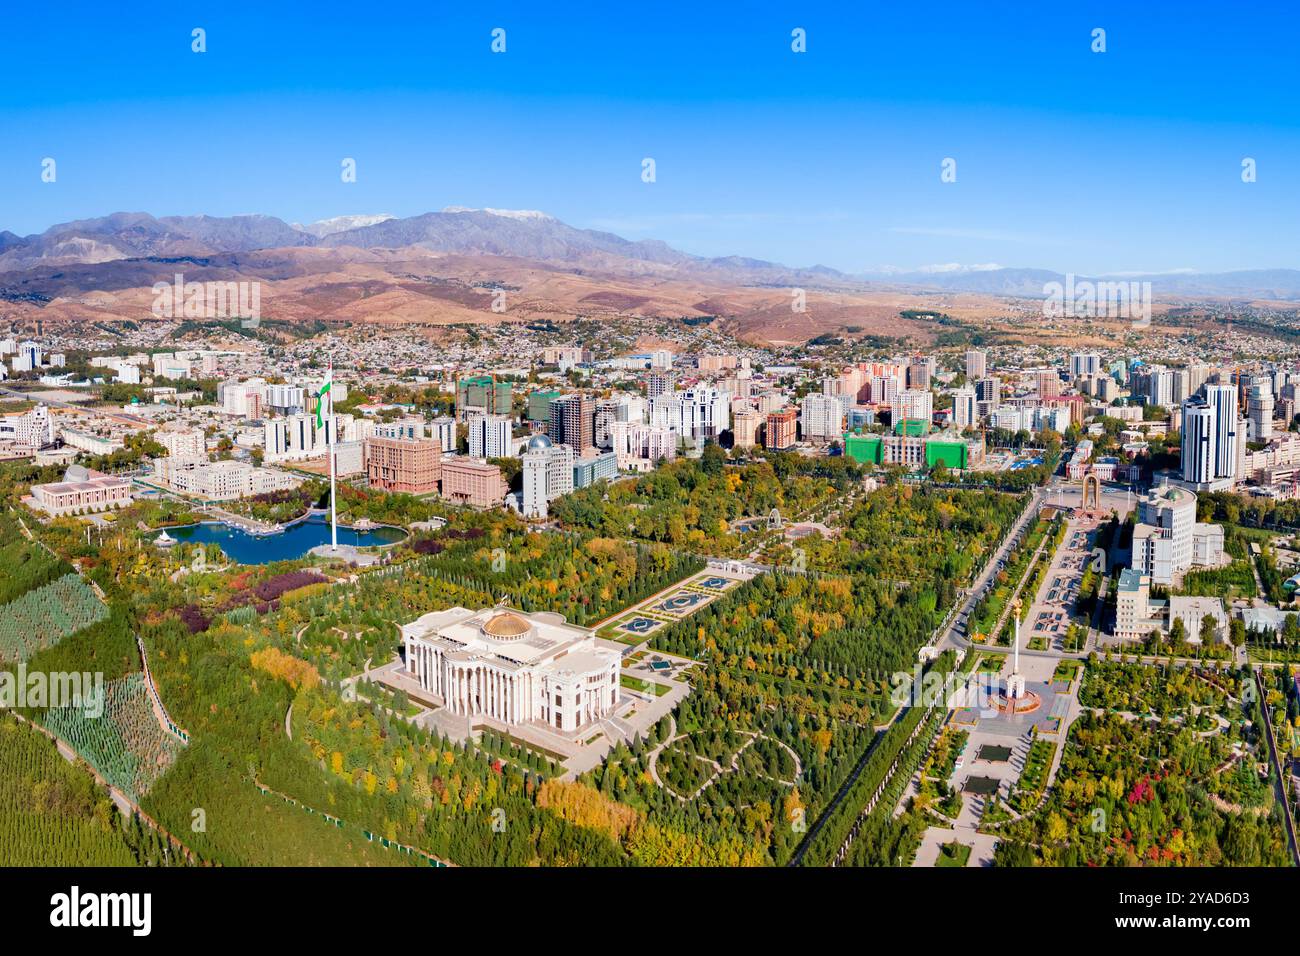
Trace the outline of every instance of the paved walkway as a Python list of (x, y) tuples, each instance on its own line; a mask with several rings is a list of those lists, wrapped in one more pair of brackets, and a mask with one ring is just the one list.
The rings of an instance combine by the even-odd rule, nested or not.
[(950, 648), (958, 651), (972, 645), (962, 632), (975, 606), (990, 588), (995, 576), (1030, 525), (1037, 517), (1046, 497), (1045, 489), (1036, 489), (1032, 496), (1030, 502), (1004, 537), (998, 547), (989, 557), (980, 573), (969, 589), (965, 599), (936, 634), (931, 643), (939, 653)]

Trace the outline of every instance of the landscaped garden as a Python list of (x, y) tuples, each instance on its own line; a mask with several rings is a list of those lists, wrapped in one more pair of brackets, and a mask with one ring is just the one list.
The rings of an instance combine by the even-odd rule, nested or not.
[[(1080, 696), (1085, 707), (1107, 707), (1105, 713), (1086, 710), (1072, 725), (1064, 743), (1058, 775), (1044, 802), (1022, 799), (1020, 809), (1030, 811), (1023, 820), (1005, 822), (995, 829), (1001, 839), (994, 861), (1000, 865), (1286, 865), (1288, 855), (1276, 802), (1267, 777), (1256, 769), (1268, 756), (1261, 744), (1262, 713), (1252, 691), (1242, 690), (1254, 682), (1248, 672), (1159, 667), (1093, 660), (1087, 663)], [(1032, 753), (1021, 786), (1032, 795), (1032, 781), (1049, 758), (1046, 741), (1037, 756)], [(1213, 727), (1200, 718), (1211, 716)]]
[(940, 853), (935, 865), (939, 867), (965, 867), (968, 863), (972, 848), (968, 845), (955, 842), (944, 844), (940, 847)]

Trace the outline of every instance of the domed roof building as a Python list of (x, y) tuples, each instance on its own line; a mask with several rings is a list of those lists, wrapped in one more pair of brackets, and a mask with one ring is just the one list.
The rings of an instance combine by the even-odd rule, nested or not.
[(532, 631), (532, 624), (520, 615), (510, 611), (502, 611), (495, 614), (482, 624), (481, 630), (484, 635), (500, 641), (512, 641), (521, 639)]
[(619, 654), (600, 647), (592, 630), (566, 624), (562, 616), (549, 613), (528, 613), (500, 606), (474, 611), (459, 607), (431, 612), (402, 627), (406, 670), (429, 695), (439, 698), (450, 713), (504, 726), (533, 724), (561, 734), (577, 733), (620, 707)]

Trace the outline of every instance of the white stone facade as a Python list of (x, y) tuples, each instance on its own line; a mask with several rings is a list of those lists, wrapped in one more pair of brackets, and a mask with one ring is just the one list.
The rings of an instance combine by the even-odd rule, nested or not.
[(499, 607), (475, 611), (456, 607), (426, 614), (402, 628), (407, 670), (426, 692), (441, 698), (448, 711), (459, 716), (488, 718), (505, 725), (534, 723), (562, 733), (579, 731), (613, 712), (619, 702), (619, 655), (598, 647), (592, 631), (566, 624), (561, 616), (547, 613), (528, 614)]

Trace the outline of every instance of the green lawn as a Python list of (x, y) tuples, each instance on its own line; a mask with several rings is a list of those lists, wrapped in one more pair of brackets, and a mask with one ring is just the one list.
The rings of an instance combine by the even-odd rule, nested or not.
[(631, 689), (643, 692), (653, 690), (655, 696), (662, 696), (672, 690), (668, 686), (654, 682), (647, 681), (625, 674), (621, 674), (621, 685)]
[(937, 867), (961, 868), (966, 866), (971, 853), (971, 846), (954, 842), (943, 845), (936, 863)]
[(1062, 660), (1057, 665), (1053, 674), (1053, 681), (1072, 681), (1076, 677), (1081, 666), (1081, 662), (1070, 660)]

